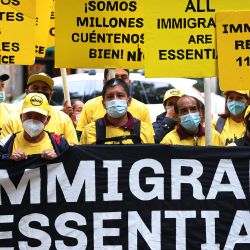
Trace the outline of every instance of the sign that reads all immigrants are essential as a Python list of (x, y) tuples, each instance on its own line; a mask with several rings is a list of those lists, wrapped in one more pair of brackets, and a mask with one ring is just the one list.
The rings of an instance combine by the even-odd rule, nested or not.
[(172, 1), (158, 0), (156, 5), (154, 1), (146, 0), (145, 5), (145, 73), (147, 77), (209, 77), (217, 75), (217, 53), (215, 43), (216, 39), (215, 32), (216, 27), (215, 18), (215, 13), (220, 10), (228, 10), (249, 9), (249, 0), (230, 1), (226, 0), (176, 0)]
[(115, 0), (102, 1), (96, 0), (76, 0), (74, 1), (63, 0), (55, 2), (56, 10), (56, 35), (55, 39), (56, 49), (55, 54), (56, 67), (74, 67), (97, 68), (113, 67), (128, 68), (143, 68), (143, 61), (144, 56), (143, 52), (144, 38), (144, 23), (142, 9), (143, 0)]

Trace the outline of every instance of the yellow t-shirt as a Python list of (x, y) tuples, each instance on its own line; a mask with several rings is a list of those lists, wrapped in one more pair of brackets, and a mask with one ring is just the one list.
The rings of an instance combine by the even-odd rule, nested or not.
[[(96, 129), (95, 122), (92, 122), (85, 127), (81, 136), (80, 143), (81, 144), (95, 144), (96, 142)], [(153, 135), (150, 131), (148, 124), (144, 122), (141, 122), (140, 134), (141, 142), (144, 144), (152, 144), (154, 143), (154, 139)], [(126, 130), (122, 128), (116, 127), (110, 125), (106, 127), (106, 138), (110, 138), (120, 136), (126, 136), (130, 135), (130, 131)], [(122, 144), (133, 144), (132, 140), (131, 139), (127, 139), (122, 141)], [(107, 142), (104, 144), (119, 144), (119, 142)]]
[[(246, 129), (245, 125), (243, 121), (239, 123), (238, 123), (231, 119), (233, 118), (228, 117), (226, 120), (225, 124), (221, 133), (222, 140), (226, 143), (223, 145), (227, 145), (244, 136)], [(217, 119), (213, 121), (213, 128), (215, 128), (217, 120)]]
[(40, 142), (36, 143), (31, 143), (25, 140), (23, 136), (23, 132), (21, 132), (17, 134), (14, 140), (13, 148), (12, 152), (19, 150), (23, 151), (26, 155), (39, 154), (41, 154), (44, 150), (51, 149), (53, 150), (53, 146), (50, 139), (48, 134), (46, 132), (44, 137)]
[[(49, 132), (54, 132), (54, 133), (59, 135), (63, 135), (69, 144), (72, 143), (78, 144), (78, 141), (75, 129), (73, 124), (69, 116), (52, 106), (51, 105), (50, 116), (51, 116), (49, 122), (45, 127), (45, 130)], [(2, 130), (2, 138), (10, 134), (13, 134), (18, 132), (23, 131), (22, 123), (20, 117), (20, 115), (21, 109), (20, 109), (14, 113), (4, 122)]]
[(0, 138), (2, 138), (2, 127), (4, 122), (13, 111), (12, 109), (12, 105), (11, 104), (1, 103), (0, 104)]
[[(103, 97), (102, 99), (102, 95), (92, 99), (86, 102), (81, 113), (81, 115), (77, 125), (76, 130), (81, 131), (83, 131), (84, 127), (88, 124), (95, 121), (100, 118), (105, 117), (103, 116), (107, 113), (102, 103)], [(131, 103), (128, 108), (128, 112), (130, 112), (133, 116), (139, 120), (147, 123), (149, 127), (150, 132), (154, 134), (154, 132), (149, 112), (145, 104), (133, 98), (132, 99)]]
[[(189, 137), (181, 140), (178, 134), (176, 129), (174, 129), (165, 136), (160, 143), (161, 144), (171, 144), (178, 145), (197, 146), (205, 146), (205, 136), (197, 137)], [(219, 133), (213, 129), (212, 130), (212, 145), (215, 146), (223, 146), (224, 144), (222, 139)]]

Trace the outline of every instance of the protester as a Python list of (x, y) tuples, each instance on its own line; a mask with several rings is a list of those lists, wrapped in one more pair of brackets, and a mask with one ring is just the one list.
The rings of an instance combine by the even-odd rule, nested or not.
[(220, 114), (218, 118), (214, 121), (213, 122), (213, 127), (220, 133), (222, 138), (225, 143), (225, 145), (227, 145), (233, 142), (237, 139), (242, 137), (244, 135), (246, 128), (244, 122), (244, 117), (245, 111), (248, 106), (250, 102), (249, 93), (249, 91), (237, 90), (233, 91), (228, 91), (224, 92), (225, 98), (226, 96), (225, 103), (225, 112), (224, 114)]
[(81, 137), (80, 143), (83, 144), (137, 144), (154, 143), (153, 135), (150, 131), (148, 124), (133, 117), (127, 110), (132, 100), (129, 94), (129, 88), (125, 81), (121, 79), (113, 78), (106, 83), (103, 88), (102, 93), (102, 104), (107, 113), (101, 118), (85, 126), (84, 130)]
[(4, 103), (5, 99), (5, 84), (4, 82), (9, 79), (9, 75), (5, 74), (1, 74), (3, 75), (0, 75), (0, 139), (2, 135), (2, 128), (4, 120), (6, 120), (9, 115), (13, 112), (12, 106), (10, 104)]
[(80, 117), (84, 104), (81, 100), (77, 100), (77, 99), (72, 101), (72, 106), (68, 104), (68, 101), (65, 102), (62, 111), (68, 115), (71, 119), (75, 127), (76, 127), (78, 122), (80, 118)]
[(22, 132), (16, 133), (8, 136), (0, 140), (0, 149), (1, 159), (10, 159), (16, 161), (26, 160), (29, 155), (37, 154), (41, 154), (41, 158), (42, 157), (48, 160), (52, 160), (56, 158), (59, 154), (63, 153), (68, 147), (68, 143), (65, 139), (58, 135), (45, 132), (44, 128), (48, 123), (50, 119), (50, 106), (47, 99), (44, 94), (36, 93), (31, 93), (26, 96), (22, 106), (20, 117), (23, 130)]
[[(51, 106), (50, 117), (51, 117), (49, 122), (46, 126), (45, 130), (64, 136), (66, 140), (70, 143), (77, 144), (78, 142), (74, 126), (70, 118), (66, 114), (59, 110), (55, 107)], [(54, 86), (54, 82), (52, 78), (50, 78), (47, 74), (43, 73), (38, 73), (40, 74), (35, 74), (30, 76), (27, 83), (27, 89), (25, 90), (26, 94), (33, 93), (41, 93), (45, 95), (49, 102), (50, 102), (52, 96), (54, 95), (52, 90)], [(16, 112), (12, 114), (4, 123), (2, 132), (3, 136), (7, 136), (9, 134), (13, 134), (23, 130), (22, 125), (20, 118), (20, 109)]]
[[(92, 99), (86, 102), (85, 104), (82, 112), (76, 129), (80, 138), (81, 134), (85, 126), (90, 123), (104, 116), (106, 112), (104, 106), (103, 108), (102, 101), (103, 101), (102, 96), (98, 96), (98, 97)], [(151, 121), (149, 112), (145, 104), (133, 98), (131, 98), (131, 103), (128, 109), (128, 110), (133, 116), (141, 121), (145, 122), (149, 125), (149, 129), (150, 133), (153, 133), (153, 129)], [(130, 85), (129, 72), (127, 69), (105, 69), (104, 74), (104, 78), (103, 82), (105, 86), (108, 80), (110, 80), (112, 76), (113, 77), (121, 79), (129, 86)]]
[[(200, 113), (201, 113), (201, 108), (199, 100), (193, 97), (184, 95), (185, 96), (180, 97), (175, 104), (174, 108), (179, 120), (177, 127), (166, 135), (161, 142), (161, 144), (175, 144), (179, 145), (200, 146), (205, 146), (205, 130), (202, 125)], [(222, 146), (223, 142), (218, 132), (212, 130), (212, 145), (217, 146)]]
[(160, 143), (164, 136), (168, 133), (174, 129), (177, 123), (177, 116), (174, 109), (174, 105), (179, 98), (184, 94), (182, 90), (176, 89), (170, 89), (166, 91), (166, 92), (163, 99), (163, 105), (165, 110), (166, 111), (157, 116), (156, 120), (153, 124), (154, 131), (155, 135), (154, 134), (155, 143)]
[(240, 138), (235, 140), (234, 142), (229, 144), (228, 146), (250, 146), (250, 105), (249, 105), (245, 112), (244, 119), (244, 121), (246, 129), (244, 136)]

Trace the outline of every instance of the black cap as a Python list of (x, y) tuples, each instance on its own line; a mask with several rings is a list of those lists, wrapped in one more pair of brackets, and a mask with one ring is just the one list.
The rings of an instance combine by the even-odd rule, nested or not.
[(0, 74), (0, 79), (1, 81), (5, 81), (9, 79), (9, 75), (7, 74), (2, 74), (1, 76)]

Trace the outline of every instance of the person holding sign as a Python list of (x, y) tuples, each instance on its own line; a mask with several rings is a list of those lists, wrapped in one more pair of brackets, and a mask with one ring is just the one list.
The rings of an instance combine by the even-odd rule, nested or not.
[(2, 127), (4, 120), (13, 112), (11, 104), (4, 103), (5, 99), (5, 84), (4, 82), (9, 79), (9, 75), (5, 74), (1, 74), (3, 75), (0, 75), (0, 136), (1, 138), (2, 131)]
[(153, 135), (150, 131), (148, 124), (133, 117), (132, 114), (127, 111), (132, 99), (129, 94), (129, 88), (125, 81), (121, 79), (114, 78), (106, 82), (103, 88), (102, 93), (102, 104), (105, 110), (106, 110), (106, 114), (101, 118), (87, 125), (84, 129), (80, 140), (80, 144), (139, 144), (154, 143)]
[(174, 109), (174, 105), (179, 98), (184, 94), (182, 90), (176, 89), (170, 89), (166, 91), (166, 92), (163, 99), (163, 104), (164, 108), (166, 111), (157, 116), (156, 120), (153, 124), (154, 131), (155, 135), (154, 137), (155, 139), (155, 143), (159, 143), (167, 133), (168, 133), (174, 129), (177, 123), (177, 116)]
[(19, 133), (9, 135), (6, 137), (0, 140), (0, 159), (10, 159), (16, 161), (26, 160), (28, 155), (41, 154), (42, 157), (48, 160), (52, 160), (56, 158), (60, 154), (64, 152), (69, 146), (66, 140), (61, 136), (47, 132), (44, 129), (48, 123), (50, 119), (50, 108), (51, 108), (45, 95), (38, 93), (31, 93), (26, 96), (22, 106), (20, 117), (23, 129), (23, 131)]
[[(53, 132), (57, 134), (63, 135), (69, 143), (77, 144), (78, 142), (74, 126), (70, 118), (63, 112), (51, 106), (50, 116), (51, 116), (49, 123), (46, 124), (46, 131)], [(53, 91), (54, 83), (53, 79), (44, 73), (35, 74), (31, 75), (28, 79), (27, 85), (26, 94), (33, 93), (41, 93), (45, 95), (49, 102), (53, 95)], [(10, 134), (16, 133), (23, 130), (22, 125), (20, 118), (20, 109), (12, 115), (4, 122), (3, 127), (3, 136)]]
[(225, 145), (227, 145), (235, 141), (235, 140), (244, 136), (245, 130), (246, 129), (244, 121), (244, 117), (245, 111), (247, 108), (250, 102), (249, 93), (249, 91), (241, 90), (236, 90), (232, 91), (228, 91), (224, 92), (225, 98), (226, 96), (225, 105), (225, 112), (224, 114), (220, 114), (217, 120), (213, 121), (213, 127), (220, 133), (222, 137), (225, 142)]
[[(176, 113), (178, 117), (178, 123), (177, 127), (166, 135), (160, 143), (163, 144), (188, 145), (191, 146), (205, 146), (205, 130), (202, 124), (201, 112), (202, 113), (200, 101), (194, 97), (185, 95), (184, 95), (178, 99), (174, 107)], [(223, 142), (218, 132), (212, 129), (212, 145), (217, 146), (222, 146)]]
[[(104, 108), (102, 103), (103, 101), (102, 96), (98, 96), (98, 97), (92, 99), (86, 102), (85, 104), (78, 123), (76, 129), (79, 137), (80, 137), (83, 130), (86, 125), (104, 116), (106, 112)], [(150, 133), (154, 133), (151, 121), (149, 112), (145, 104), (133, 98), (131, 98), (131, 102), (129, 107), (128, 110), (134, 117), (148, 124)], [(127, 69), (105, 69), (104, 74), (104, 78), (103, 82), (104, 86), (111, 78), (118, 78), (123, 80), (128, 86), (130, 85), (129, 72)]]

